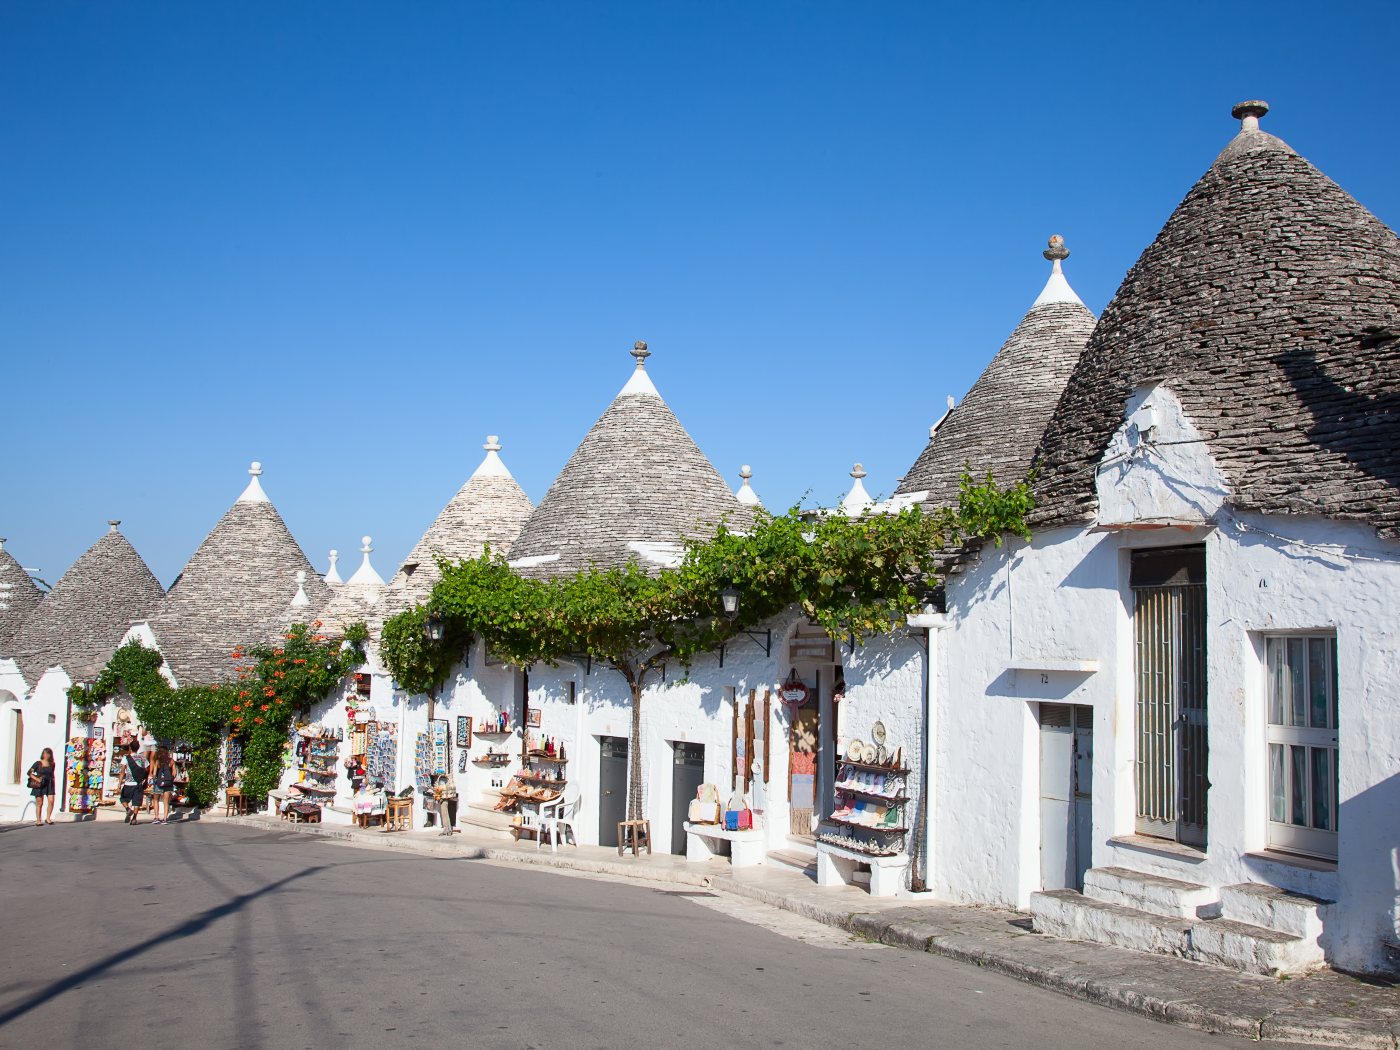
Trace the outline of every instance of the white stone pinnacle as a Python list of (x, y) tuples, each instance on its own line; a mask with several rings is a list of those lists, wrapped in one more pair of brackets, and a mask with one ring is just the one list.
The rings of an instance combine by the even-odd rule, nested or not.
[(260, 483), (260, 477), (263, 472), (261, 463), (255, 460), (250, 466), (249, 470), (250, 480), (248, 485), (240, 496), (237, 501), (243, 503), (265, 503), (269, 501)]
[(850, 473), (853, 480), (853, 484), (850, 490), (840, 503), (840, 511), (851, 518), (861, 515), (872, 506), (874, 502), (869, 495), (863, 484), (863, 478), (867, 475), (861, 463), (856, 463)]
[(636, 368), (627, 382), (620, 391), (618, 396), (632, 395), (650, 395), (659, 397), (659, 393), (645, 370), (645, 359), (651, 354), (646, 343), (642, 341), (638, 341), (630, 352), (636, 360)]
[(297, 587), (296, 592), (291, 602), (291, 606), (299, 608), (307, 606), (311, 603), (305, 592), (304, 587), (307, 575), (305, 570), (297, 570), (295, 576)]
[(738, 502), (746, 506), (761, 506), (761, 500), (751, 486), (752, 471), (748, 463), (741, 466), (740, 475), (742, 483), (739, 489), (734, 493)]
[(337, 566), (338, 558), (338, 550), (332, 548), (329, 552), (329, 568), (324, 578), (327, 585), (340, 585), (343, 581), (338, 572)]
[(1032, 305), (1037, 306), (1055, 303), (1064, 303), (1084, 305), (1068, 283), (1062, 271), (1062, 261), (1068, 257), (1070, 253), (1064, 246), (1064, 238), (1057, 234), (1049, 238), (1049, 246), (1043, 253), (1044, 257), (1053, 263), (1051, 274), (1043, 290)]
[(367, 535), (362, 537), (362, 550), (363, 560), (361, 565), (354, 575), (347, 581), (347, 585), (366, 584), (384, 586), (384, 581), (372, 566), (370, 557), (373, 550), (371, 537)]
[(498, 435), (489, 435), (483, 447), (486, 453), (482, 462), (473, 473), (473, 477), (491, 476), (508, 478), (513, 477), (498, 454), (502, 448)]

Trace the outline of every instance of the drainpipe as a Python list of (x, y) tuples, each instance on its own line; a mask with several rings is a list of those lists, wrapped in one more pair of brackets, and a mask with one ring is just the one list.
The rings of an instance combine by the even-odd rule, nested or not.
[(947, 614), (936, 612), (932, 606), (925, 606), (921, 613), (910, 615), (907, 620), (910, 628), (921, 629), (925, 656), (922, 683), (922, 760), (919, 775), (920, 808), (918, 820), (913, 832), (919, 847), (919, 862), (911, 872), (910, 888), (915, 892), (927, 891), (933, 875), (932, 854), (932, 826), (929, 820), (930, 810), (934, 802), (933, 793), (936, 783), (936, 692), (934, 631), (940, 631), (948, 626)]

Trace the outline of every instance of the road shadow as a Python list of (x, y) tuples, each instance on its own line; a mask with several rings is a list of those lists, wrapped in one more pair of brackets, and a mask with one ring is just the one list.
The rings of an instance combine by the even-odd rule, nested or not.
[(169, 940), (190, 937), (203, 931), (220, 919), (239, 912), (256, 899), (278, 890), (289, 884), (320, 872), (325, 866), (319, 865), (289, 875), (250, 892), (233, 896), (225, 902), (195, 915), (163, 932), (155, 933), (143, 942), (114, 953), (38, 990), (0, 1012), (0, 1028), (62, 994), (139, 956)]

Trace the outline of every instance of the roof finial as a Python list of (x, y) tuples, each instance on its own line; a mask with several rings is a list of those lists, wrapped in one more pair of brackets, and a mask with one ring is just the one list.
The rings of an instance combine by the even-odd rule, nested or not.
[(7, 538), (3, 537), (0, 537), (0, 551), (3, 551), (4, 547), (4, 543), (7, 542)]
[(1241, 131), (1259, 130), (1259, 120), (1269, 112), (1269, 106), (1267, 102), (1260, 100), (1248, 100), (1238, 103), (1232, 107), (1231, 113), (1234, 118), (1241, 120)]
[(635, 343), (633, 348), (630, 352), (637, 362), (637, 370), (644, 370), (644, 360), (651, 355), (646, 342), (640, 340)]
[(264, 472), (260, 461), (253, 461), (248, 470), (251, 479), (244, 491), (240, 496), (237, 502), (242, 503), (265, 503), (269, 501), (259, 481), (260, 475)]
[(371, 537), (367, 535), (362, 537), (362, 548), (363, 560), (361, 566), (349, 580), (347, 584), (370, 584), (383, 586), (384, 582), (372, 566), (370, 557), (373, 550)]
[(310, 604), (309, 599), (305, 592), (304, 587), (307, 576), (305, 570), (297, 570), (295, 574), (297, 589), (291, 603), (295, 607), (303, 607)]
[(735, 494), (737, 501), (746, 506), (761, 506), (761, 500), (751, 486), (750, 481), (753, 475), (751, 468), (748, 464), (743, 464), (739, 473), (743, 483)]
[(108, 522), (110, 532), (118, 532), (118, 527), (121, 523), (120, 519), (109, 519)]
[(1065, 240), (1062, 235), (1054, 234), (1048, 240), (1048, 246), (1042, 253), (1044, 258), (1052, 263), (1052, 271), (1043, 290), (1032, 305), (1037, 306), (1056, 303), (1084, 305), (1063, 276), (1062, 263), (1071, 254), (1065, 246)]
[(502, 448), (498, 435), (487, 435), (486, 442), (483, 446), (483, 449), (488, 452), (500, 452)]
[(850, 473), (850, 477), (854, 479), (850, 490), (840, 503), (840, 510), (849, 517), (856, 517), (865, 513), (874, 503), (865, 488), (862, 480), (867, 474), (860, 463), (856, 463)]
[(324, 578), (327, 585), (336, 585), (343, 582), (338, 572), (337, 565), (339, 555), (336, 549), (329, 550), (329, 568)]

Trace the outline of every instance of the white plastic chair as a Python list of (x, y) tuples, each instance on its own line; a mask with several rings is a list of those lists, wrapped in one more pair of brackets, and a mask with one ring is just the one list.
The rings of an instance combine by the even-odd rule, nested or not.
[(577, 847), (578, 841), (574, 826), (581, 800), (581, 790), (575, 785), (571, 783), (566, 785), (561, 797), (553, 801), (542, 804), (539, 810), (539, 830), (536, 837), (537, 851), (546, 834), (550, 836), (552, 852), (557, 850), (561, 829), (566, 829)]

